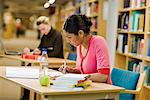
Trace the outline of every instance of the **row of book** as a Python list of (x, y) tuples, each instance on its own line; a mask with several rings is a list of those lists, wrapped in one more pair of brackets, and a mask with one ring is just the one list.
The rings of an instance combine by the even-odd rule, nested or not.
[(91, 28), (94, 30), (98, 28), (98, 17), (93, 18), (91, 20), (92, 24)]
[(129, 60), (128, 63), (128, 69), (129, 71), (138, 72), (142, 72), (141, 68), (142, 64), (142, 62), (134, 60)]
[(130, 53), (138, 55), (142, 57), (142, 56), (144, 53), (144, 41), (143, 37), (144, 39), (143, 35), (133, 35), (132, 37), (131, 35), (130, 44), (130, 48), (131, 46)]
[(146, 0), (124, 0), (124, 1), (123, 5), (124, 3), (123, 7), (126, 8), (131, 8), (129, 7), (134, 8), (142, 7), (146, 5)]
[(86, 4), (81, 6), (77, 9), (76, 9), (75, 13), (80, 14), (84, 14), (89, 17), (91, 17), (93, 15), (98, 14), (99, 3), (97, 2), (93, 2), (95, 3), (86, 3)]
[(126, 31), (128, 30), (129, 20), (129, 12), (125, 13), (120, 13), (118, 17), (118, 28), (119, 30), (124, 29), (122, 30)]
[[(145, 11), (133, 11), (132, 14), (131, 19), (131, 23), (132, 21), (130, 28), (130, 32), (144, 32), (144, 28), (145, 24), (144, 26), (145, 22)], [(119, 30), (128, 31), (129, 29), (129, 21), (130, 15), (129, 17), (129, 12), (124, 12), (126, 13), (120, 13), (118, 17), (118, 28)]]
[(147, 56), (150, 57), (150, 38), (148, 41), (147, 52)]
[(142, 68), (141, 65), (142, 67), (142, 62), (141, 61), (133, 60), (129, 60), (128, 63), (128, 69), (129, 71), (138, 72), (140, 73), (145, 72), (146, 73), (146, 77), (145, 84), (149, 86), (150, 86), (150, 66), (145, 65), (143, 70)]
[[(99, 5), (98, 1), (92, 2), (94, 3), (89, 3), (86, 1), (86, 4), (81, 6), (77, 9), (76, 9), (75, 13), (78, 14), (86, 14), (84, 15), (88, 16), (92, 23), (91, 30), (93, 35), (97, 35), (98, 21), (98, 15), (97, 17), (98, 13)], [(82, 2), (79, 0), (77, 0), (77, 3), (81, 2), (80, 3)], [(81, 1), (83, 2), (85, 2), (85, 1)]]
[[(142, 67), (142, 62), (134, 60), (130, 60), (129, 62), (128, 60), (128, 70), (130, 71), (142, 73), (142, 69), (141, 65)], [(145, 65), (144, 68), (144, 70), (143, 70), (146, 74), (145, 85), (150, 86), (150, 66)]]
[(145, 15), (144, 13), (146, 12), (142, 11), (134, 11), (132, 17), (131, 31), (132, 32), (143, 32), (144, 30), (144, 25), (145, 27), (144, 23), (144, 19)]
[(150, 86), (150, 66), (145, 65), (144, 67), (144, 71), (146, 71), (146, 77), (145, 84), (148, 86)]
[(128, 45), (127, 44), (128, 40), (128, 36), (125, 34), (118, 34), (117, 41), (117, 43), (116, 48), (118, 52), (123, 53), (127, 53), (128, 51)]
[[(142, 35), (138, 35), (134, 36), (136, 35), (131, 35), (130, 42), (130, 51), (129, 52), (134, 55), (138, 55), (139, 57), (143, 57), (144, 51), (144, 38), (143, 40), (144, 36)], [(126, 34), (118, 34), (117, 39), (116, 48), (117, 52), (122, 53), (126, 53), (127, 55), (128, 51), (128, 43), (127, 45), (128, 41), (128, 35)], [(147, 45), (148, 43), (147, 48), (147, 54), (146, 54), (149, 58), (150, 56), (150, 40), (149, 38)]]

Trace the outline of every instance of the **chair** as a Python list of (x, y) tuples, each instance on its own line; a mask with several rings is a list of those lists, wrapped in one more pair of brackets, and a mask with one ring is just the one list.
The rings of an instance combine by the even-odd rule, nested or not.
[(141, 97), (141, 91), (143, 86), (145, 75), (145, 73), (141, 73), (141, 74), (139, 73), (125, 70), (116, 68), (113, 68), (111, 74), (112, 84), (118, 86), (125, 88), (125, 91), (122, 91), (120, 95), (119, 100), (142, 100)]
[(76, 52), (69, 52), (67, 58), (67, 59), (76, 61), (77, 56)]

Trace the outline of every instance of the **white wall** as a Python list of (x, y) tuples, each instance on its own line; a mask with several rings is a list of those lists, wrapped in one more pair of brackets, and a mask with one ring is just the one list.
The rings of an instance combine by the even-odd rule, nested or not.
[(119, 0), (109, 0), (108, 16), (107, 25), (107, 34), (106, 39), (108, 44), (110, 57), (110, 63), (111, 67), (114, 66), (115, 59), (115, 55), (116, 41), (117, 26), (118, 9)]

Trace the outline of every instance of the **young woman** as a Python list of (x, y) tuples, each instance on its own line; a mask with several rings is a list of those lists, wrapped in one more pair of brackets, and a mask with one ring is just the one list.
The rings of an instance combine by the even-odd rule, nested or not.
[[(64, 58), (63, 55), (63, 41), (61, 33), (56, 31), (51, 25), (50, 20), (48, 17), (44, 16), (40, 16), (37, 20), (36, 25), (37, 23), (37, 28), (42, 36), (41, 39), (40, 43), (37, 49), (36, 47), (33, 52), (35, 53), (33, 54), (41, 54), (42, 48), (46, 48), (47, 49), (48, 57)], [(26, 48), (25, 47), (24, 52), (29, 51), (28, 49), (30, 48)]]
[[(65, 68), (66, 72), (71, 73), (86, 74), (90, 74), (90, 79), (93, 81), (98, 82), (102, 82), (111, 83), (110, 76), (109, 78), (110, 72), (110, 68), (109, 59), (108, 48), (106, 42), (104, 38), (100, 36), (94, 36), (90, 34), (90, 27), (92, 26), (92, 22), (84, 15), (71, 15), (66, 21), (64, 25), (64, 34), (66, 38), (67, 41), (71, 44), (76, 47), (77, 53), (76, 67), (74, 68), (67, 67)], [(65, 69), (62, 67), (60, 67), (59, 71), (63, 71)]]

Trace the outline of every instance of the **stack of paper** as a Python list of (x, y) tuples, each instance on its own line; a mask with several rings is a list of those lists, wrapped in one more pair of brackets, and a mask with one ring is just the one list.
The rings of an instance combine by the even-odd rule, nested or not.
[(39, 78), (39, 69), (30, 68), (26, 67), (27, 68), (21, 67), (6, 67), (6, 77), (17, 78)]
[[(62, 88), (65, 89), (74, 89), (75, 87), (78, 88), (75, 86), (79, 86), (77, 85), (79, 84), (86, 81), (89, 76), (90, 75), (84, 74), (65, 74), (61, 76), (57, 78), (55, 78), (57, 79), (53, 81), (53, 87), (61, 88), (62, 90)], [(80, 91), (81, 89), (82, 88), (83, 90), (84, 87), (80, 87)]]
[(51, 77), (56, 77), (64, 75), (63, 74), (63, 73), (56, 71), (50, 71), (49, 73), (48, 71), (48, 76)]

